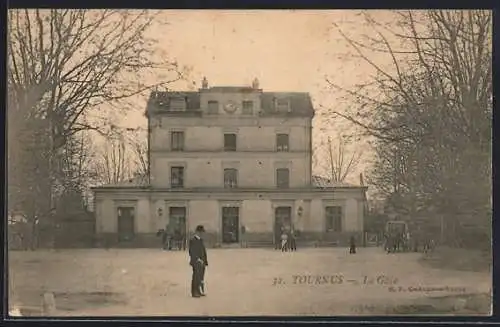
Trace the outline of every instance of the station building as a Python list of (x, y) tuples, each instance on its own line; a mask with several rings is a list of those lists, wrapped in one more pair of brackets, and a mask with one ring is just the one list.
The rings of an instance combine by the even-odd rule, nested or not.
[(149, 176), (135, 179), (116, 185), (104, 185), (94, 188), (96, 234), (102, 245), (139, 247), (160, 246), (156, 232), (167, 227), (188, 237), (198, 224), (204, 225), (206, 232), (205, 239), (209, 247), (242, 247), (267, 244), (271, 245), (278, 241), (283, 226), (296, 231), (298, 243), (346, 243), (351, 235), (362, 237), (366, 187), (346, 184), (333, 184), (324, 178), (312, 176), (312, 122), (314, 110), (309, 93), (293, 92), (263, 92), (255, 79), (251, 86), (209, 87), (205, 78), (201, 90), (194, 92), (152, 92), (147, 104)]

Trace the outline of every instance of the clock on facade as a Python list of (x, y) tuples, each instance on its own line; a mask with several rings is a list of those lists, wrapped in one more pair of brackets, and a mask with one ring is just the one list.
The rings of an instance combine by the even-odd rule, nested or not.
[(228, 113), (234, 113), (238, 108), (237, 104), (235, 102), (231, 101), (230, 101), (224, 106), (224, 110)]

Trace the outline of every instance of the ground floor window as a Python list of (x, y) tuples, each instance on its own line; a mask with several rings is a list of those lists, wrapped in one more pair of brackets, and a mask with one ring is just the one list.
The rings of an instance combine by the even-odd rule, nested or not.
[(325, 208), (326, 230), (328, 232), (341, 232), (342, 230), (342, 207), (338, 206), (327, 206)]
[(222, 242), (227, 244), (230, 243), (235, 243), (239, 242), (239, 207), (222, 207)]

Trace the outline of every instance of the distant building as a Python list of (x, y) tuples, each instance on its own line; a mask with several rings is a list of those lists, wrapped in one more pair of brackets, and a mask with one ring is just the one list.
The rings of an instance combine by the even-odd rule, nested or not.
[(205, 78), (199, 92), (152, 92), (147, 105), (150, 177), (142, 180), (134, 179), (119, 185), (105, 185), (94, 188), (94, 203), (97, 222), (96, 231), (99, 237), (108, 244), (122, 243), (139, 246), (158, 246), (157, 230), (169, 225), (169, 229), (187, 236), (199, 223), (205, 226), (207, 244), (214, 246), (244, 246), (250, 243), (272, 243), (278, 241), (282, 228), (299, 230), (301, 240), (346, 242), (351, 235), (363, 232), (363, 217), (366, 187), (345, 184), (335, 185), (322, 178), (312, 176), (312, 121), (314, 110), (309, 93), (263, 92), (258, 86), (258, 80), (254, 80), (251, 87), (209, 87)]

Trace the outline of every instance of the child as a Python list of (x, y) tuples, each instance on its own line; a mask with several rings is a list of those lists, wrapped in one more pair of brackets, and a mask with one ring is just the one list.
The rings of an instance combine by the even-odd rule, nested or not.
[(354, 254), (356, 253), (356, 249), (355, 238), (354, 236), (351, 236), (350, 241), (350, 248), (349, 252), (350, 254)]
[(287, 250), (287, 244), (288, 236), (285, 231), (283, 231), (281, 237), (281, 248), (282, 252), (288, 251)]

